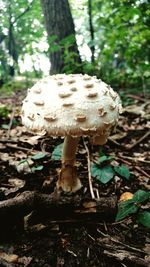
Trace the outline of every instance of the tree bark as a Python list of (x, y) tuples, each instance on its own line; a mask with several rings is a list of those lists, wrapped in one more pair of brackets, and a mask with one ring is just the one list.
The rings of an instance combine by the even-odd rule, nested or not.
[(12, 3), (10, 0), (8, 3), (8, 19), (9, 23), (8, 34), (8, 49), (10, 57), (13, 59), (13, 65), (11, 66), (9, 66), (9, 75), (13, 77), (15, 74), (15, 63), (18, 64), (18, 55), (16, 47), (14, 35), (12, 21)]
[(95, 53), (94, 38), (94, 30), (92, 16), (92, 0), (88, 0), (88, 8), (89, 20), (89, 24), (91, 39), (91, 47), (90, 45), (91, 53), (92, 53), (91, 56), (91, 62), (94, 63), (95, 59)]
[(60, 73), (64, 72), (65, 63), (64, 52), (64, 47), (62, 47), (61, 42), (65, 38), (71, 36), (71, 44), (69, 44), (68, 52), (72, 58), (72, 65), (74, 66), (70, 66), (74, 69), (74, 72), (79, 72), (79, 68), (81, 68), (81, 61), (75, 37), (75, 30), (73, 20), (70, 9), (69, 5), (68, 0), (41, 0), (42, 9), (43, 9), (45, 23), (48, 36), (48, 37), (52, 37), (56, 36), (56, 38), (53, 45), (55, 45), (57, 49), (56, 51), (50, 52), (50, 56), (51, 68), (50, 73), (53, 74)]

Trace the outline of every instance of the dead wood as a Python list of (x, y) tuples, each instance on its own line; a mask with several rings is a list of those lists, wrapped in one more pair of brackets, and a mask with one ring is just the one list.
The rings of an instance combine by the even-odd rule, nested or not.
[(143, 259), (137, 256), (130, 252), (124, 250), (120, 250), (116, 249), (118, 250), (112, 252), (108, 250), (104, 250), (104, 254), (111, 258), (114, 258), (121, 262), (125, 264), (132, 264), (133, 267), (135, 266), (138, 267), (146, 267), (150, 266), (150, 262), (147, 261), (149, 260)]
[(138, 100), (145, 103), (145, 98), (140, 97), (140, 96), (129, 94), (126, 95), (126, 96), (133, 99)]
[(150, 131), (147, 132), (139, 139), (134, 143), (127, 146), (125, 148), (129, 150), (133, 148), (137, 145), (143, 141), (145, 140), (143, 139), (145, 139), (150, 135)]
[(83, 218), (94, 217), (91, 215), (97, 216), (100, 221), (106, 220), (110, 221), (113, 220), (116, 213), (117, 200), (116, 197), (111, 197), (101, 198), (97, 200), (93, 199), (83, 199), (79, 196), (62, 196), (53, 194), (49, 195), (30, 191), (26, 191), (17, 196), (11, 199), (5, 200), (0, 202), (0, 216), (1, 220), (6, 218), (17, 217), (24, 216), (33, 211), (39, 211), (41, 217), (46, 215), (49, 218), (53, 220), (65, 218), (76, 218), (77, 220)]
[(92, 199), (96, 198), (95, 197), (95, 196), (92, 183), (91, 167), (90, 155), (88, 147), (86, 144), (86, 143), (83, 138), (83, 142), (87, 155), (88, 170), (88, 175), (89, 187)]
[[(124, 245), (123, 243), (121, 244), (116, 244), (116, 242), (112, 242), (111, 243), (110, 245), (110, 240), (108, 237), (108, 241), (107, 239), (101, 239), (99, 244), (102, 248), (103, 246), (104, 251), (103, 251), (105, 255), (106, 255), (110, 258), (114, 258), (118, 261), (121, 262), (126, 265), (127, 264), (138, 267), (146, 267), (150, 266), (150, 260), (148, 256), (147, 258), (147, 253), (142, 250), (136, 249), (129, 246)], [(113, 241), (113, 239), (111, 239), (111, 241)]]

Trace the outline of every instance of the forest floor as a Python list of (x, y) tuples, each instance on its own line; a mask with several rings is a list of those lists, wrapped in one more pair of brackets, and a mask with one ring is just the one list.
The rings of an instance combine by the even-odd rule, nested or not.
[[(80, 141), (77, 156), (77, 163), (78, 173), (83, 185), (82, 189), (75, 194), (70, 195), (56, 192), (55, 187), (58, 175), (58, 171), (61, 165), (59, 158), (51, 157), (55, 147), (62, 143), (62, 139), (54, 139), (47, 137), (34, 136), (26, 131), (25, 127), (21, 125), (20, 112), (21, 102), (25, 93), (17, 91), (12, 97), (0, 96), (0, 266), (5, 267), (21, 266), (30, 267), (36, 266), (43, 267), (96, 267), (100, 266), (107, 267), (131, 267), (150, 266), (150, 233), (147, 227), (137, 221), (137, 213), (130, 214), (119, 221), (115, 221), (120, 196), (125, 192), (136, 193), (139, 189), (148, 192), (150, 188), (150, 102), (141, 95), (137, 96), (131, 95), (126, 96), (131, 105), (126, 105), (119, 121), (116, 134), (112, 134), (106, 145), (101, 148), (98, 146), (92, 147), (86, 138)], [(113, 178), (108, 182), (103, 183), (96, 179), (92, 179), (92, 188), (96, 199), (92, 199), (88, 181), (89, 172), (87, 160), (92, 163), (99, 159), (100, 150), (104, 160), (102, 167), (109, 166), (109, 170), (117, 166), (126, 166), (130, 173), (130, 178), (127, 174), (114, 173)], [(138, 208), (148, 212), (150, 206), (150, 200), (137, 204)], [(109, 155), (113, 157), (110, 161)]]

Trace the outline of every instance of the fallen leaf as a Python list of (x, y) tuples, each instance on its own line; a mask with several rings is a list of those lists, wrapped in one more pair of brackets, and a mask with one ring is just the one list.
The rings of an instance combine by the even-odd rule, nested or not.
[(22, 266), (26, 267), (31, 263), (32, 259), (32, 257), (28, 257), (24, 256), (22, 258), (21, 256), (18, 260), (18, 263), (24, 265)]
[(120, 197), (119, 202), (128, 200), (133, 198), (133, 194), (130, 192), (124, 192)]
[(0, 252), (0, 258), (7, 261), (7, 262), (12, 263), (17, 263), (18, 261), (18, 257), (19, 259), (18, 255), (14, 254), (8, 254), (4, 252)]
[(148, 243), (146, 243), (144, 249), (142, 249), (150, 255), (150, 244)]
[(17, 162), (17, 164), (15, 166), (16, 168), (19, 173), (23, 172), (24, 173), (31, 173), (32, 171), (30, 167), (35, 163), (29, 158), (27, 159), (21, 161), (23, 162)]
[(121, 132), (117, 133), (113, 135), (112, 135), (108, 138), (111, 140), (115, 140), (113, 141), (118, 140), (119, 140), (127, 136), (127, 132)]
[(9, 182), (5, 184), (5, 187), (2, 183), (1, 187), (1, 191), (4, 192), (5, 196), (7, 196), (12, 193), (16, 192), (20, 189), (23, 188), (26, 182), (25, 181), (20, 179), (14, 178), (12, 180), (12, 178), (7, 181)]
[(38, 140), (42, 137), (38, 135), (35, 136), (30, 136), (32, 137), (26, 136), (24, 136), (20, 137), (19, 141), (30, 144), (30, 145), (34, 145), (38, 144)]

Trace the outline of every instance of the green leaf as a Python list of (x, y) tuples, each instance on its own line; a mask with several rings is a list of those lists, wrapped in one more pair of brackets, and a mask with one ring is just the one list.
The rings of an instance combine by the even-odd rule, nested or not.
[(28, 162), (28, 158), (24, 159), (23, 159), (18, 162), (18, 165), (22, 164), (26, 162)]
[(64, 46), (67, 44), (73, 44), (75, 40), (74, 34), (72, 34), (62, 39), (60, 42), (61, 45)]
[(38, 153), (30, 157), (34, 160), (37, 160), (45, 158), (48, 154), (49, 153), (44, 153), (40, 152), (42, 153)]
[[(136, 213), (138, 210), (140, 206), (136, 204), (139, 203), (143, 202), (147, 200), (150, 196), (150, 192), (146, 192), (143, 190), (138, 190), (134, 195), (132, 199), (119, 203), (118, 208), (118, 212), (116, 217), (116, 221), (122, 220), (123, 219), (129, 215), (130, 214)], [(141, 215), (138, 215), (138, 219), (139, 217)], [(140, 212), (139, 214), (141, 214)], [(148, 216), (147, 214), (146, 216)], [(142, 215), (141, 216), (142, 218)]]
[(134, 199), (134, 202), (140, 203), (144, 202), (150, 198), (150, 192), (147, 192), (143, 190), (138, 190), (134, 195), (132, 199), (133, 201)]
[(54, 160), (60, 160), (62, 156), (62, 152), (63, 144), (64, 143), (57, 145), (53, 151), (52, 154), (51, 159)]
[(133, 200), (129, 200), (121, 202), (118, 206), (118, 212), (116, 217), (116, 221), (117, 221), (121, 220), (125, 218), (129, 215), (137, 212), (138, 210), (138, 206), (136, 206), (133, 202)]
[(9, 129), (9, 125), (7, 124), (3, 124), (0, 126), (4, 129), (8, 130)]
[(121, 176), (127, 179), (128, 181), (130, 177), (130, 172), (128, 168), (126, 167), (128, 166), (122, 165), (120, 166), (115, 166), (114, 169), (116, 173), (117, 173)]
[(104, 184), (105, 184), (110, 181), (113, 177), (114, 176), (114, 172), (111, 166), (108, 165), (101, 168), (100, 167), (99, 165), (95, 164), (94, 163), (91, 169), (91, 172), (92, 176)]
[(32, 167), (31, 169), (34, 173), (34, 171), (39, 171), (43, 169), (45, 167), (43, 165), (39, 165), (39, 166)]
[(137, 217), (138, 224), (139, 223), (143, 225), (148, 228), (150, 228), (150, 212), (144, 211), (145, 212), (140, 212)]
[(52, 53), (56, 52), (60, 50), (60, 46), (56, 44), (53, 45), (52, 45), (48, 48), (48, 52), (51, 53)]
[(47, 40), (48, 38), (48, 43), (49, 45), (54, 44), (57, 39), (57, 35), (50, 35), (52, 36), (48, 36), (48, 37)]
[(108, 156), (104, 155), (102, 156), (98, 159), (98, 163), (102, 163), (106, 161), (112, 160), (114, 158), (112, 156)]

